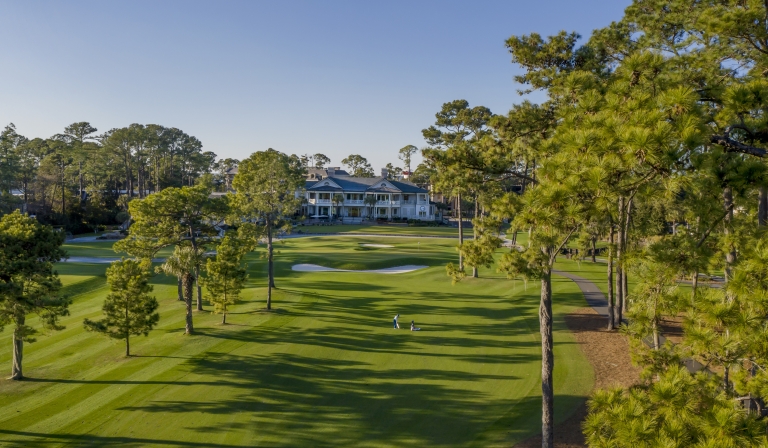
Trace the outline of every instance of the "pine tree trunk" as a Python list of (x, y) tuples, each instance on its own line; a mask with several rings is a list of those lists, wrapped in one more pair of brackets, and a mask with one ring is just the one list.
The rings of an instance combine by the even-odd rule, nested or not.
[(79, 201), (82, 202), (83, 200), (83, 194), (84, 186), (83, 184), (84, 182), (82, 170), (82, 161), (78, 162), (78, 167), (79, 189)]
[(553, 448), (554, 422), (554, 402), (553, 379), (554, 360), (553, 351), (553, 338), (551, 274), (548, 270), (541, 279), (541, 296), (539, 312), (542, 358), (541, 380), (542, 384), (542, 448)]
[[(127, 328), (125, 328), (126, 332), (126, 357), (130, 357), (130, 342), (129, 344), (130, 333)], [(128, 302), (126, 302), (124, 310), (125, 325), (127, 327), (129, 320), (129, 309)]]
[(177, 280), (178, 300), (180, 301), (184, 301), (183, 294), (182, 284), (182, 280), (180, 276)]
[(624, 206), (624, 197), (619, 197), (619, 219), (617, 239), (616, 250), (616, 277), (615, 292), (616, 296), (615, 301), (616, 311), (615, 315), (616, 321), (616, 326), (620, 326), (623, 319), (623, 308), (624, 300), (623, 296), (622, 259), (623, 253), (622, 249), (623, 233), (624, 228), (623, 224)]
[[(622, 254), (624, 255), (627, 253), (629, 229), (631, 221), (631, 214), (633, 202), (630, 198), (626, 206), (622, 245)], [(628, 312), (628, 273), (626, 269), (622, 268), (622, 302), (623, 300), (622, 309), (622, 314)]]
[(765, 226), (768, 221), (768, 187), (762, 186), (759, 188), (758, 203), (758, 226)]
[(272, 288), (274, 287), (273, 270), (273, 256), (272, 235), (272, 231), (271, 226), (268, 222), (267, 226), (268, 260), (268, 285), (267, 306), (267, 310), (271, 310)]
[(222, 325), (226, 324), (226, 318), (227, 314), (225, 310), (223, 313)]
[(607, 281), (608, 303), (608, 330), (611, 331), (615, 329), (615, 318), (614, 314), (615, 300), (613, 285), (613, 256), (614, 234), (614, 228), (611, 223), (609, 234), (608, 262), (607, 265)]
[(593, 263), (596, 263), (596, 239), (593, 238), (591, 242), (592, 242), (592, 254), (591, 258)]
[(698, 274), (699, 274), (698, 270), (695, 270), (692, 277), (692, 287), (691, 304), (693, 309), (695, 309), (696, 299), (695, 301), (698, 282)]
[(193, 306), (192, 302), (193, 298), (193, 278), (189, 273), (185, 273), (182, 278), (183, 278), (184, 299), (186, 308), (186, 323), (185, 334), (193, 334), (194, 330), (193, 325), (193, 321), (192, 312)]
[[(463, 245), (463, 230), (462, 223), (461, 200), (461, 196), (460, 192), (457, 196), (458, 225), (459, 237), (459, 246)], [(463, 256), (461, 252), (459, 252), (459, 270), (464, 270), (464, 265)]]
[(66, 184), (65, 186), (64, 168), (63, 163), (62, 161), (61, 174), (61, 184), (62, 192), (61, 200), (62, 216), (66, 216), (65, 202)]
[(654, 350), (658, 350), (660, 347), (660, 341), (658, 327), (657, 320), (654, 318), (652, 326), (653, 344), (653, 346)]
[(196, 307), (197, 311), (203, 311), (202, 301), (202, 297), (200, 279), (200, 270), (199, 266), (195, 266), (195, 275), (196, 279), (195, 280), (197, 293), (196, 302)]
[[(733, 217), (733, 193), (731, 187), (726, 187), (723, 192), (724, 207), (726, 211), (726, 216), (724, 219), (725, 228), (724, 233), (727, 239), (732, 233), (731, 229)], [(736, 252), (733, 244), (729, 241), (729, 248), (725, 255), (725, 281), (726, 283), (732, 278), (732, 268), (736, 261)]]
[(23, 378), (22, 359), (23, 361), (23, 339), (21, 335), (21, 327), (23, 327), (25, 323), (25, 316), (21, 315), (17, 320), (17, 325), (13, 335), (13, 349), (12, 372), (10, 379), (15, 380), (22, 380)]
[(271, 225), (269, 225), (267, 233), (268, 241), (268, 273), (269, 285), (271, 288), (275, 288), (274, 276), (273, 255), (273, 243), (272, 238), (273, 238)]

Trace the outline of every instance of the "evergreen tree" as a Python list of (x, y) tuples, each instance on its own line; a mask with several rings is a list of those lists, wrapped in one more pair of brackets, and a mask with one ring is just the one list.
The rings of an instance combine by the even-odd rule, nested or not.
[(105, 318), (95, 321), (84, 319), (84, 325), (87, 330), (101, 333), (112, 338), (125, 340), (126, 348), (126, 357), (130, 356), (130, 336), (147, 335), (159, 321), (159, 315), (156, 311), (159, 305), (155, 297), (148, 295), (154, 289), (149, 283), (150, 274), (147, 265), (136, 260), (126, 259), (112, 263), (106, 273), (110, 289), (102, 308)]
[(271, 309), (272, 290), (275, 286), (274, 277), (274, 256), (273, 239), (277, 231), (289, 231), (291, 227), (289, 219), (297, 213), (301, 205), (301, 194), (296, 194), (303, 191), (305, 183), (305, 171), (298, 157), (288, 156), (271, 148), (266, 151), (257, 152), (241, 162), (238, 173), (233, 180), (233, 186), (236, 191), (233, 201), (239, 216), (247, 221), (240, 227), (251, 229), (251, 233), (257, 240), (263, 235), (267, 240), (268, 276), (267, 309)]
[(58, 294), (61, 287), (57, 272), (53, 270), (53, 264), (67, 255), (61, 248), (64, 240), (63, 233), (54, 231), (50, 226), (43, 226), (34, 219), (15, 211), (0, 218), (0, 329), (7, 324), (14, 324), (13, 337), (13, 358), (11, 379), (20, 380), (24, 378), (22, 366), (24, 342), (31, 343), (35, 341), (36, 329), (26, 323), (27, 315), (34, 314), (38, 315), (44, 328), (56, 330), (64, 329), (58, 323), (58, 317), (69, 315), (68, 306), (72, 301)]
[(203, 279), (203, 283), (207, 290), (209, 301), (215, 305), (215, 313), (222, 313), (222, 324), (226, 324), (228, 306), (236, 303), (240, 296), (241, 291), (248, 276), (245, 268), (242, 264), (243, 250), (244, 245), (230, 236), (226, 236), (217, 248), (216, 258), (208, 258), (206, 265), (206, 275)]

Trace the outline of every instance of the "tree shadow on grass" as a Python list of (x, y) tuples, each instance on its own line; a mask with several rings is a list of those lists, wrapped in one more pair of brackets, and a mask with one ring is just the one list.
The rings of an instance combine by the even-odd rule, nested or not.
[(249, 423), (203, 426), (187, 426), (188, 430), (212, 434), (228, 431), (256, 432), (267, 440), (280, 440), (277, 446), (353, 446), (372, 439), (383, 445), (409, 444), (462, 445), (471, 442), (474, 434), (494, 424), (499, 417), (519, 410), (521, 417), (531, 413), (530, 400), (498, 397), (476, 388), (461, 386), (488, 381), (512, 381), (520, 379), (510, 375), (486, 374), (436, 368), (412, 368), (377, 370), (367, 363), (353, 360), (327, 359), (320, 360), (291, 354), (275, 354), (267, 356), (240, 356), (228, 354), (216, 354), (189, 362), (191, 371), (249, 385), (240, 389), (241, 393), (217, 399), (215, 392), (198, 394), (199, 400), (153, 401), (142, 405), (118, 408), (122, 411), (174, 414), (233, 415), (245, 412), (249, 417)]
[(16, 431), (0, 429), (2, 447), (30, 447), (37, 448), (60, 447), (103, 447), (112, 446), (126, 448), (153, 446), (164, 447), (211, 448), (224, 448), (237, 446), (215, 443), (195, 442), (143, 438), (139, 437), (99, 436), (88, 434), (59, 434), (39, 433), (27, 431)]
[(213, 382), (203, 381), (167, 381), (139, 380), (84, 380), (68, 379), (46, 378), (35, 378), (25, 377), (24, 381), (32, 383), (48, 383), (71, 384), (104, 385), (164, 385), (187, 386), (199, 385), (212, 386), (240, 387), (240, 383), (228, 381), (217, 381)]

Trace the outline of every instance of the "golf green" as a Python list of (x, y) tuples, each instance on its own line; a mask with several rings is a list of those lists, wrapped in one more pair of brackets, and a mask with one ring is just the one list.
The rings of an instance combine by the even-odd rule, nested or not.
[[(276, 283), (272, 312), (265, 311), (266, 262), (256, 252), (248, 258), (250, 279), (241, 302), (233, 307), (225, 325), (220, 324), (221, 316), (205, 311), (194, 314), (196, 335), (183, 336), (184, 305), (176, 299), (176, 280), (158, 275), (153, 281), (161, 312), (160, 325), (148, 336), (131, 339), (132, 357), (124, 358), (124, 343), (83, 331), (82, 318), (97, 318), (108, 289), (104, 279), (105, 264), (60, 263), (58, 267), (67, 291), (74, 299), (70, 315), (62, 320), (66, 330), (40, 333), (37, 342), (25, 345), (24, 370), (27, 381), (0, 380), (0, 446), (160, 446), (179, 447), (250, 446), (509, 446), (540, 431), (540, 352), (537, 311), (539, 298), (538, 284), (507, 280), (492, 269), (481, 269), (479, 279), (468, 279), (452, 287), (443, 265), (456, 259), (455, 241), (448, 239), (337, 237), (292, 238), (277, 244)], [(562, 322), (565, 314), (586, 304), (574, 283), (558, 277), (554, 279), (556, 416), (559, 421), (569, 416), (587, 395), (593, 384), (592, 369)], [(401, 275), (345, 272), (293, 272), (290, 267), (301, 262), (348, 269), (370, 269), (417, 264), (431, 267)], [(87, 251), (88, 256), (115, 257), (108, 244), (68, 245), (70, 252)], [(0, 337), (0, 364), (11, 371), (11, 327)], [(399, 313), (402, 330), (393, 329), (392, 318)], [(361, 243), (393, 245), (389, 248), (364, 247)], [(407, 331), (412, 319), (422, 331)]]

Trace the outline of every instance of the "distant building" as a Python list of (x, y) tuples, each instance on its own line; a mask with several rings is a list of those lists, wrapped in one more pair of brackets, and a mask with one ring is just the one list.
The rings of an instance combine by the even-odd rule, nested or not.
[[(319, 179), (307, 179), (304, 195), (306, 199), (303, 212), (310, 218), (328, 218), (335, 216), (345, 219), (360, 220), (364, 218), (383, 219), (417, 219), (431, 221), (436, 219), (435, 205), (430, 203), (428, 191), (404, 180), (386, 180), (386, 172), (382, 169), (382, 176), (369, 178), (351, 176), (334, 171)], [(342, 200), (338, 205), (334, 200), (338, 194)], [(370, 199), (365, 198), (375, 198), (375, 202)]]
[[(382, 169), (382, 176), (369, 178), (350, 176), (348, 172), (337, 167), (328, 168), (308, 168), (306, 176), (305, 191), (296, 194), (303, 194), (305, 201), (301, 213), (309, 218), (324, 219), (338, 217), (350, 222), (359, 221), (366, 218), (391, 220), (396, 219), (415, 219), (430, 221), (437, 219), (435, 204), (430, 202), (428, 191), (406, 180), (388, 180), (386, 169)], [(232, 180), (238, 172), (238, 168), (234, 167), (226, 171), (227, 190), (231, 191)], [(338, 194), (344, 200), (338, 204), (334, 203), (334, 197)], [(366, 204), (366, 197), (376, 198), (375, 204), (369, 200)], [(222, 195), (226, 193), (214, 193), (214, 195)]]

